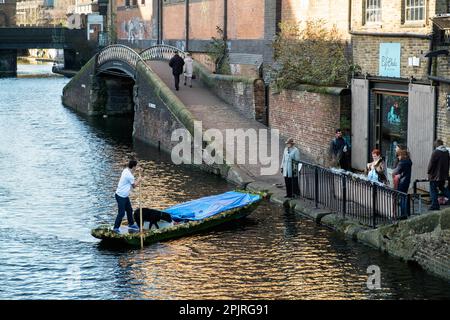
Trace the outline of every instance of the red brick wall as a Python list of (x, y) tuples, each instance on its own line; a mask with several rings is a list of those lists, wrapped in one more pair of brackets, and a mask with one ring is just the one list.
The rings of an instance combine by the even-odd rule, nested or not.
[(185, 5), (183, 1), (182, 3), (166, 5), (163, 8), (163, 34), (164, 32), (163, 39), (174, 39), (185, 40)]
[(313, 160), (322, 165), (329, 165), (328, 152), (330, 143), (334, 136), (335, 129), (340, 127), (341, 108), (340, 106), (341, 96), (327, 94), (301, 91), (286, 90), (278, 94), (270, 94), (269, 113), (269, 127), (280, 130), (281, 135), (294, 138), (298, 146), (313, 158)]
[(224, 20), (223, 16), (224, 12), (223, 0), (210, 0), (208, 1), (194, 2), (190, 4), (190, 26), (189, 35), (190, 39), (205, 39), (209, 40), (213, 37), (217, 37), (216, 25), (223, 29)]
[(228, 0), (228, 37), (230, 40), (239, 39), (264, 39), (264, 0)]
[(125, 0), (118, 0), (117, 4), (116, 21), (117, 35), (119, 40), (126, 40), (134, 38), (134, 40), (147, 40), (152, 39), (152, 26), (151, 21), (153, 13), (151, 1), (146, 1), (146, 5), (142, 5), (140, 0), (138, 0), (138, 7), (125, 8)]

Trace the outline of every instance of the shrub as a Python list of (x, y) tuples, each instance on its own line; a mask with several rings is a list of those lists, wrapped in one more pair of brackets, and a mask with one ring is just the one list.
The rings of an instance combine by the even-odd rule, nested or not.
[(293, 88), (300, 84), (310, 84), (323, 86), (342, 85), (347, 85), (350, 77), (350, 73), (358, 69), (358, 67), (351, 64), (345, 53), (346, 45), (335, 26), (330, 29), (325, 28), (323, 20), (306, 21), (301, 28), (300, 23), (286, 22), (280, 23), (280, 32), (276, 37), (272, 44), (274, 51), (275, 66), (272, 70), (272, 77), (275, 81), (275, 87), (279, 89), (286, 89)]

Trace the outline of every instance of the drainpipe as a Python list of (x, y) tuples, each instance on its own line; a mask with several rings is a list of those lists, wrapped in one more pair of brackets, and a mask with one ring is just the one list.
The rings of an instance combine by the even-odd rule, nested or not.
[(158, 0), (158, 7), (157, 5), (158, 15), (158, 44), (162, 44), (163, 40), (163, 0)]
[(352, 0), (349, 0), (348, 9), (348, 28), (349, 34), (352, 30)]
[(227, 41), (228, 37), (227, 31), (228, 27), (228, 1), (226, 0), (224, 0), (224, 13), (223, 30), (223, 36), (225, 41)]
[(185, 2), (185, 30), (186, 28), (185, 37), (185, 50), (183, 51), (189, 51), (189, 23), (190, 25), (189, 16), (189, 10), (190, 2), (191, 1), (187, 0)]

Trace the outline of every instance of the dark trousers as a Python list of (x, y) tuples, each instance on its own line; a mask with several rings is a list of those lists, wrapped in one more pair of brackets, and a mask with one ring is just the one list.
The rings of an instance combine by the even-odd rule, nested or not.
[(285, 181), (286, 188), (287, 192), (287, 197), (293, 197), (293, 195), (300, 195), (300, 193), (298, 181), (298, 177), (284, 177)]
[(176, 90), (179, 90), (180, 74), (176, 75), (174, 73), (175, 86)]
[(119, 228), (123, 219), (125, 215), (125, 211), (127, 213), (127, 217), (128, 223), (130, 226), (134, 224), (133, 216), (133, 212), (131, 204), (129, 197), (124, 198), (119, 196), (115, 193), (115, 198), (117, 202), (118, 206), (118, 214), (115, 221), (114, 228)]
[(432, 203), (431, 206), (434, 209), (439, 209), (440, 207), (438, 200), (438, 191), (440, 190), (444, 195), (446, 197), (450, 200), (450, 193), (449, 189), (445, 186), (445, 182), (447, 181), (443, 180), (445, 181), (430, 181), (430, 195)]

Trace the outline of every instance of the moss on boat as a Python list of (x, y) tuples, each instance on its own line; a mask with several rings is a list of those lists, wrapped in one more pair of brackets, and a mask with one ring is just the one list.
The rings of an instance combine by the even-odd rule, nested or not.
[[(191, 234), (214, 227), (223, 223), (242, 218), (248, 215), (255, 210), (262, 200), (262, 196), (260, 199), (252, 203), (242, 207), (231, 209), (199, 221), (191, 221), (184, 223), (180, 223), (169, 227), (144, 231), (144, 244), (146, 245), (161, 241), (180, 237)], [(112, 231), (110, 226), (105, 225), (94, 229), (91, 232), (92, 236), (106, 242), (113, 244), (123, 244), (135, 246), (140, 246), (141, 240), (141, 233), (138, 232), (134, 233), (120, 234)]]

